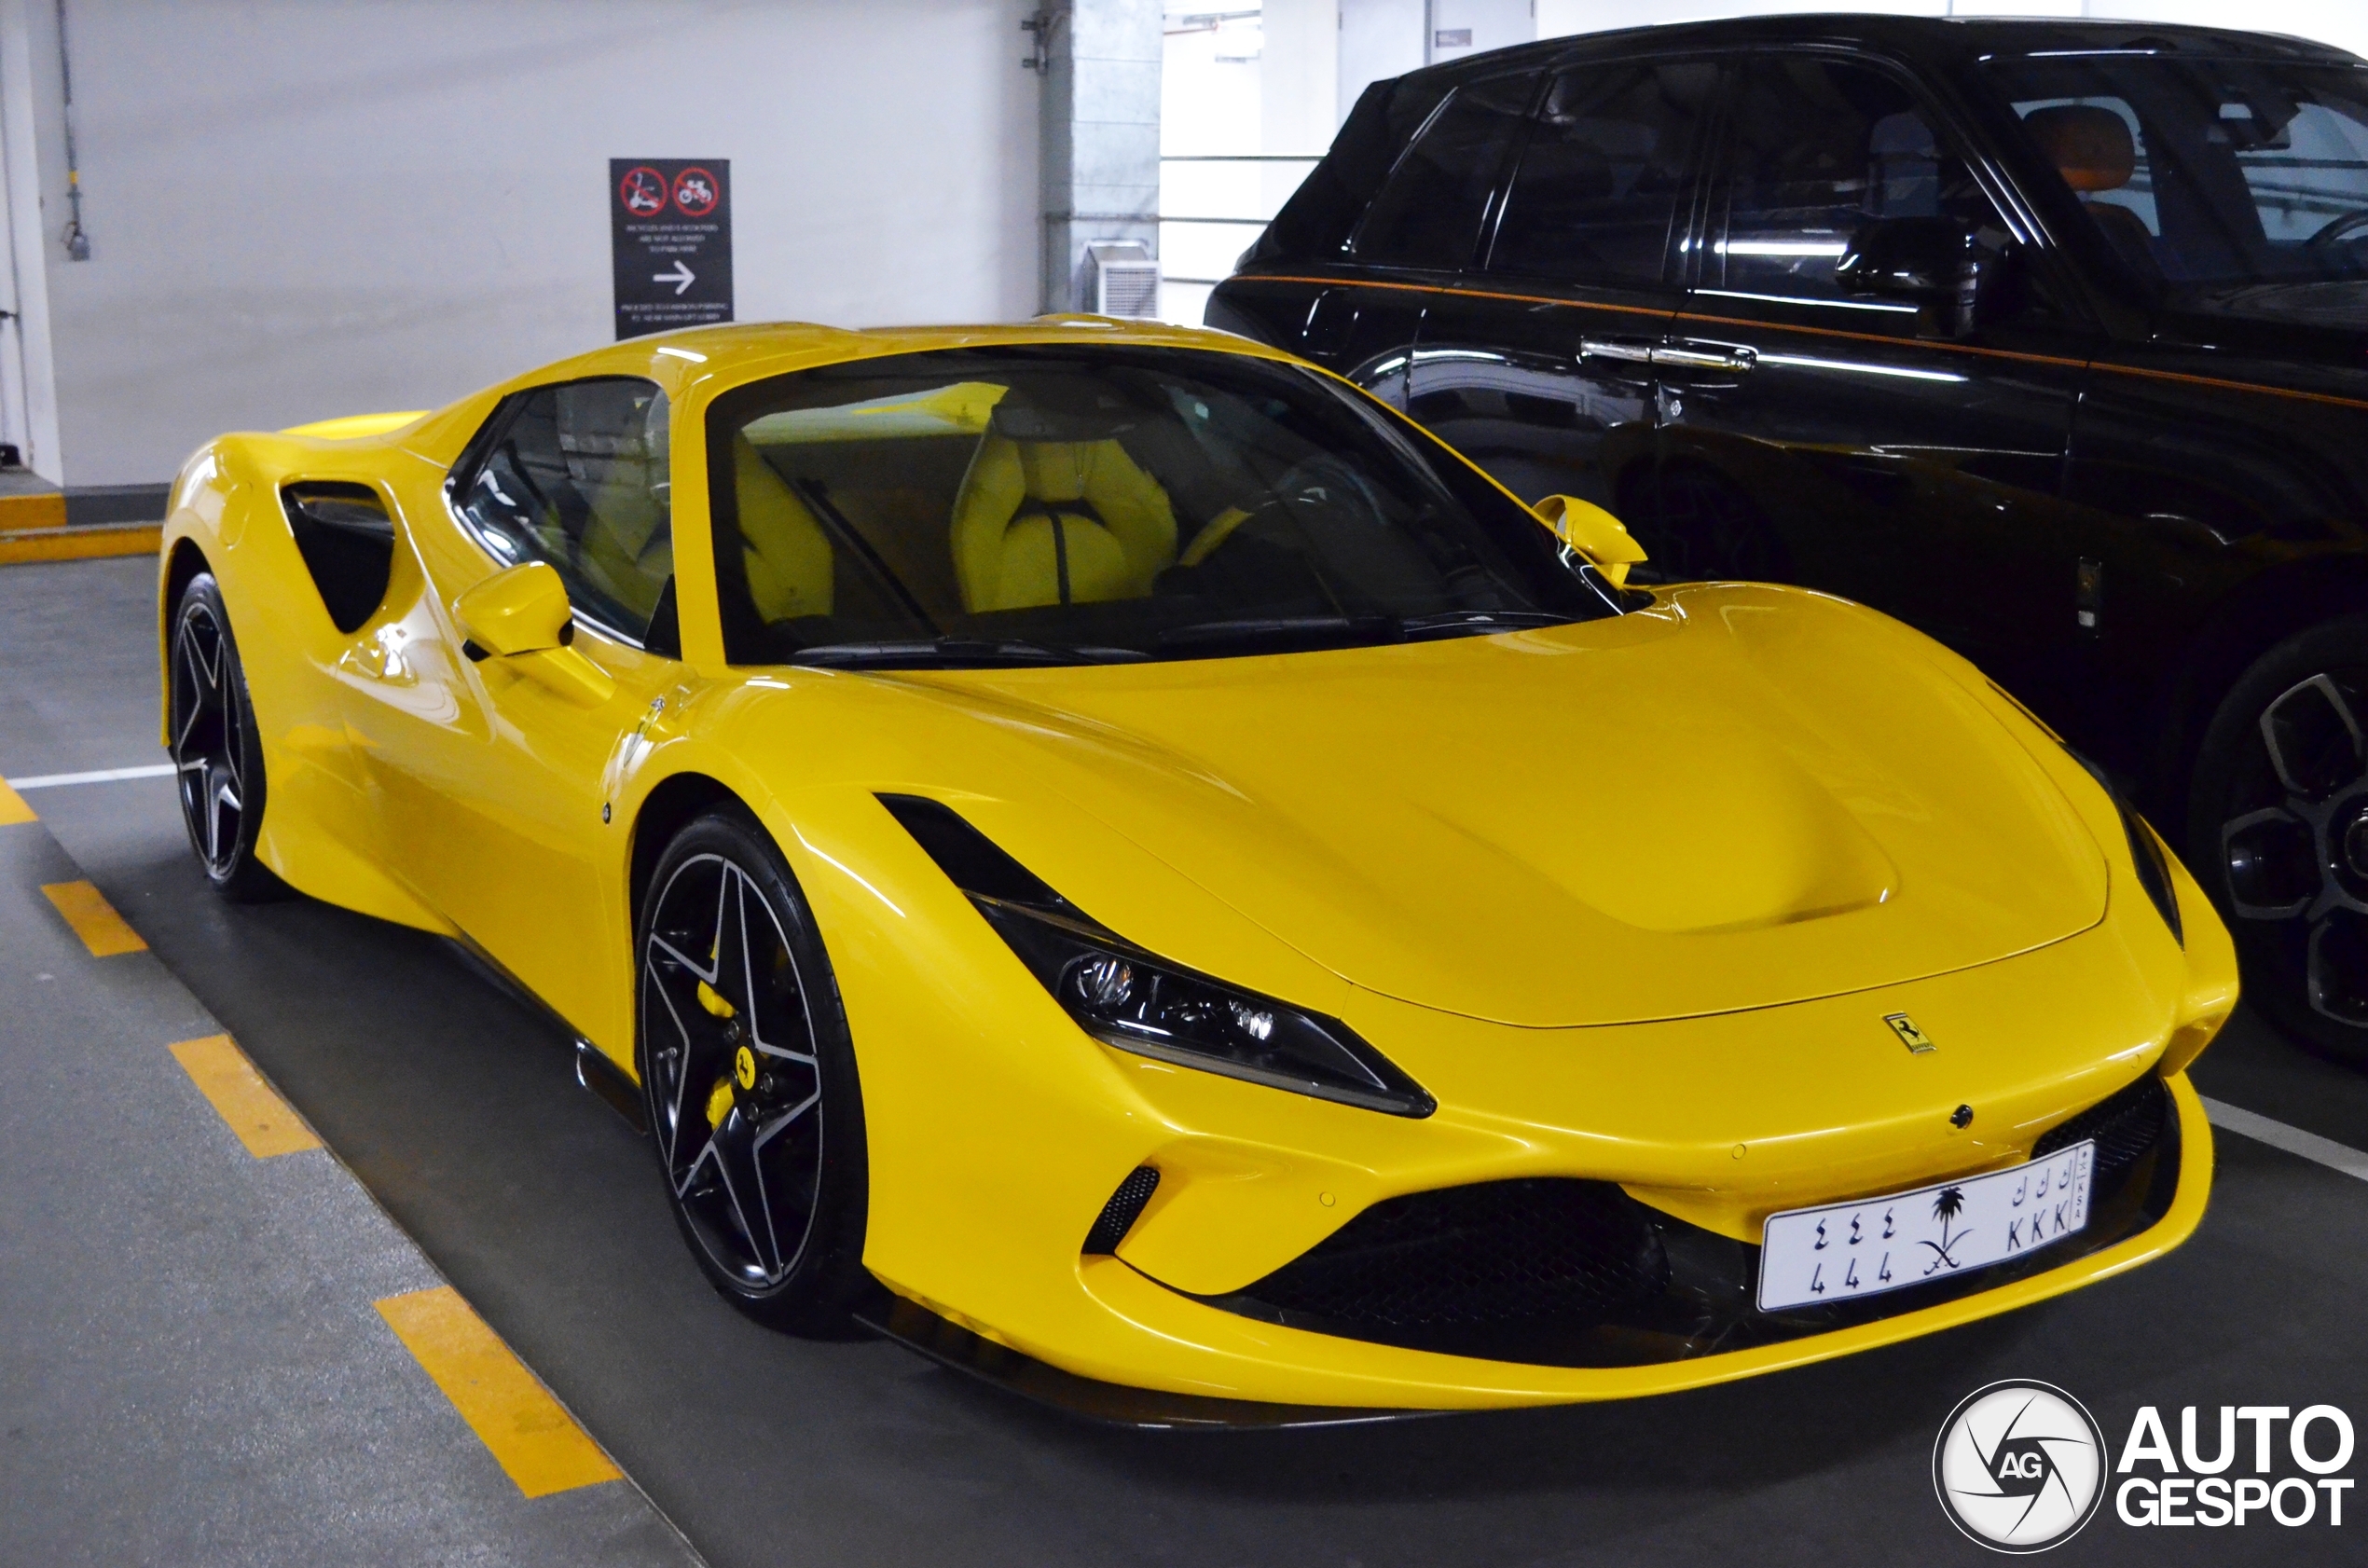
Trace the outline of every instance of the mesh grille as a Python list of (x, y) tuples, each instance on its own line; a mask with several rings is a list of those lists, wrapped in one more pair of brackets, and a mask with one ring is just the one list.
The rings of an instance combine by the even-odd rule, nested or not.
[(2104, 1187), (2154, 1147), (2160, 1138), (2169, 1098), (2161, 1080), (2151, 1073), (2044, 1135), (2033, 1148), (2032, 1160), (2040, 1160), (2087, 1138), (2096, 1139), (2096, 1182)]
[(1244, 1296), (1272, 1308), (1315, 1316), (1344, 1327), (1395, 1329), (1482, 1327), (1549, 1321), (1576, 1327), (1600, 1322), (1660, 1292), (1668, 1270), (1657, 1236), (1634, 1202), (1606, 1184), (1563, 1179), (1524, 1179), (1487, 1183), (1404, 1196), (1375, 1204), (1313, 1250), (1245, 1290)]
[(1082, 1252), (1090, 1255), (1113, 1253), (1140, 1215), (1160, 1183), (1160, 1174), (1156, 1168), (1142, 1165), (1131, 1173), (1113, 1192), (1083, 1244)]

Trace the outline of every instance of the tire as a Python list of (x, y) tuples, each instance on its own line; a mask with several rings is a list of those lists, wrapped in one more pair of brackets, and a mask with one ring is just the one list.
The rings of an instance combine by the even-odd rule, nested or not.
[(2274, 647), (2249, 667), (2225, 695), (2205, 735), (2189, 794), (2188, 860), (2229, 925), (2242, 962), (2246, 998), (2279, 1025), (2324, 1054), (2368, 1066), (2368, 614), (2310, 626)]
[(862, 1106), (853, 1051), (829, 963), (793, 875), (768, 837), (746, 812), (732, 808), (697, 818), (668, 844), (653, 872), (636, 939), (640, 966), (637, 1051), (649, 1121), (672, 1209), (694, 1256), (714, 1287), (746, 1314), (774, 1327), (818, 1337), (850, 1333), (849, 1313), (877, 1288), (861, 1264), (869, 1188)]
[(216, 579), (201, 572), (186, 585), (174, 611), (168, 648), (169, 753), (176, 769), (177, 792), (193, 850), (216, 893), (232, 901), (258, 901), (290, 896), (291, 889), (255, 856), (268, 796), (264, 757), (241, 664)]

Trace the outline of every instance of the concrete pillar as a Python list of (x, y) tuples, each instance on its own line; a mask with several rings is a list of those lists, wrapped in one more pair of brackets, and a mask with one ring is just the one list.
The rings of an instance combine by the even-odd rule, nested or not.
[(1068, 6), (1038, 14), (1046, 36), (1041, 129), (1041, 180), (1044, 229), (1042, 307), (1047, 311), (1089, 309), (1091, 304), (1085, 246), (1095, 240), (1138, 240), (1154, 257), (1159, 254), (1160, 123), (1163, 14), (1162, 0), (1073, 0)]
[(5, 202), (7, 244), (0, 253), (0, 308), (13, 313), (0, 327), (0, 439), (18, 444), (28, 469), (55, 485), (64, 482), (50, 317), (51, 268), (65, 262), (65, 250), (56, 237), (63, 219), (62, 95), (54, 7), (27, 0), (0, 0), (0, 202)]

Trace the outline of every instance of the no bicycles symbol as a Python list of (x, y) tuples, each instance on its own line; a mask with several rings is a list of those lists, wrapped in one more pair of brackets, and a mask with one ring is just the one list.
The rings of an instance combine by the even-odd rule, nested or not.
[(728, 159), (611, 159), (613, 276), (616, 337), (620, 339), (668, 330), (732, 321), (734, 316)]

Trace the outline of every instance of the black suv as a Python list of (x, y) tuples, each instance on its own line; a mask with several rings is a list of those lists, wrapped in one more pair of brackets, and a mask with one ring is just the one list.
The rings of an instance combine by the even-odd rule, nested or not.
[(1612, 509), (1653, 556), (1636, 580), (1742, 577), (1800, 582), (1882, 608), (1962, 651), (2137, 791), (2230, 919), (2257, 1005), (2320, 1047), (2368, 1062), (2368, 68), (2343, 51), (2291, 39), (2177, 26), (1810, 16), (1658, 27), (1522, 47), (1376, 84), (1362, 96), (1329, 154), (1210, 299), (1208, 323), (1301, 352), (1410, 412), (1529, 500), (1567, 492)]

